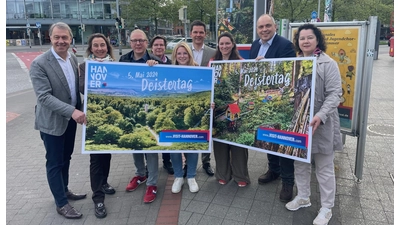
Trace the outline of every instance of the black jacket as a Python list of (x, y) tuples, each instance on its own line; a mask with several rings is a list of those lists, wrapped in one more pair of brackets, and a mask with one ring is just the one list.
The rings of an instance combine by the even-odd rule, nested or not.
[[(271, 45), (265, 55), (264, 58), (285, 58), (296, 57), (296, 53), (295, 53), (293, 44), (287, 39), (283, 37), (276, 34)], [(252, 43), (249, 56), (249, 59), (255, 59), (261, 46), (259, 42), (259, 38)]]

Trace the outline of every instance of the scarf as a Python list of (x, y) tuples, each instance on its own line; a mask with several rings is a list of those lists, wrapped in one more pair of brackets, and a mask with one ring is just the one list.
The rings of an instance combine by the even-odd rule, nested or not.
[(105, 55), (107, 56), (103, 58), (97, 58), (92, 54), (90, 54), (86, 59), (85, 57), (85, 62), (86, 60), (93, 61), (97, 61), (101, 62), (108, 61), (114, 61), (109, 54)]
[[(313, 54), (314, 57), (319, 57), (322, 52), (318, 46), (314, 51)], [(300, 57), (304, 57), (303, 53), (302, 51), (299, 55)]]

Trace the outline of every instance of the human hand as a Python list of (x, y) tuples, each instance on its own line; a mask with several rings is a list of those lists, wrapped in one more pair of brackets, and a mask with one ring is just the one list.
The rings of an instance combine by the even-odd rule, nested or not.
[(264, 57), (262, 56), (258, 56), (254, 59), (257, 61), (262, 60), (260, 59), (264, 59)]
[(150, 66), (157, 65), (158, 63), (158, 61), (154, 60), (147, 60), (146, 63)]
[(85, 113), (82, 112), (82, 111), (75, 109), (71, 117), (79, 124), (85, 124), (85, 126), (87, 122)]
[(315, 131), (317, 128), (318, 128), (321, 123), (321, 119), (317, 116), (314, 116), (310, 123), (310, 126), (313, 127), (312, 132), (313, 136)]

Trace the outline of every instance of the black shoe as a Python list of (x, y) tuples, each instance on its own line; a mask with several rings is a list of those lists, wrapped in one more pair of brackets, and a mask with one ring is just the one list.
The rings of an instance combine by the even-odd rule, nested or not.
[(107, 212), (104, 204), (102, 203), (98, 203), (96, 204), (95, 205), (95, 216), (98, 218), (103, 218), (107, 216)]
[(284, 202), (288, 202), (292, 200), (293, 194), (293, 185), (286, 184), (282, 184), (282, 188), (280, 194), (280, 201)]
[(174, 173), (173, 166), (172, 168), (172, 164), (169, 160), (168, 162), (164, 162), (163, 164), (163, 168), (167, 170), (168, 174), (173, 175)]
[(81, 213), (78, 211), (68, 203), (67, 204), (60, 208), (56, 207), (56, 209), (57, 213), (63, 216), (68, 219), (78, 219), (82, 217), (82, 213)]
[(277, 179), (278, 177), (279, 179), (280, 174), (274, 172), (270, 170), (268, 170), (265, 174), (261, 175), (258, 179), (258, 183), (261, 184), (265, 184)]
[(74, 193), (70, 190), (69, 189), (67, 193), (66, 191), (66, 195), (67, 199), (72, 200), (78, 200), (86, 198), (86, 194), (76, 194)]
[(115, 192), (116, 192), (114, 188), (107, 183), (102, 186), (102, 190), (103, 190), (105, 194), (109, 194), (110, 195), (115, 194)]
[(203, 168), (205, 171), (209, 176), (213, 176), (214, 174), (214, 172), (210, 164), (208, 163), (204, 164), (203, 163)]
[(184, 172), (183, 177), (186, 178), (187, 174), (187, 166), (185, 163), (183, 170)]

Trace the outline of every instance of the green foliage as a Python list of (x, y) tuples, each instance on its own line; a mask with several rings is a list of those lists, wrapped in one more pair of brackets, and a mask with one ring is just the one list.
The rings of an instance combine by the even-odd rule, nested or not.
[(154, 146), (158, 143), (157, 142), (149, 131), (146, 131), (146, 129), (137, 129), (139, 130), (135, 130), (135, 132), (121, 136), (117, 144), (121, 147), (132, 149), (137, 149), (141, 150), (149, 147)]
[(255, 137), (254, 138), (254, 134), (249, 133), (245, 132), (246, 133), (241, 133), (238, 138), (237, 138), (235, 142), (237, 143), (246, 145), (251, 146), (253, 145)]
[(118, 140), (123, 133), (123, 131), (119, 128), (113, 125), (105, 124), (101, 126), (100, 126), (97, 131), (95, 135), (94, 134), (94, 139), (93, 139), (95, 144), (114, 144), (118, 143)]

